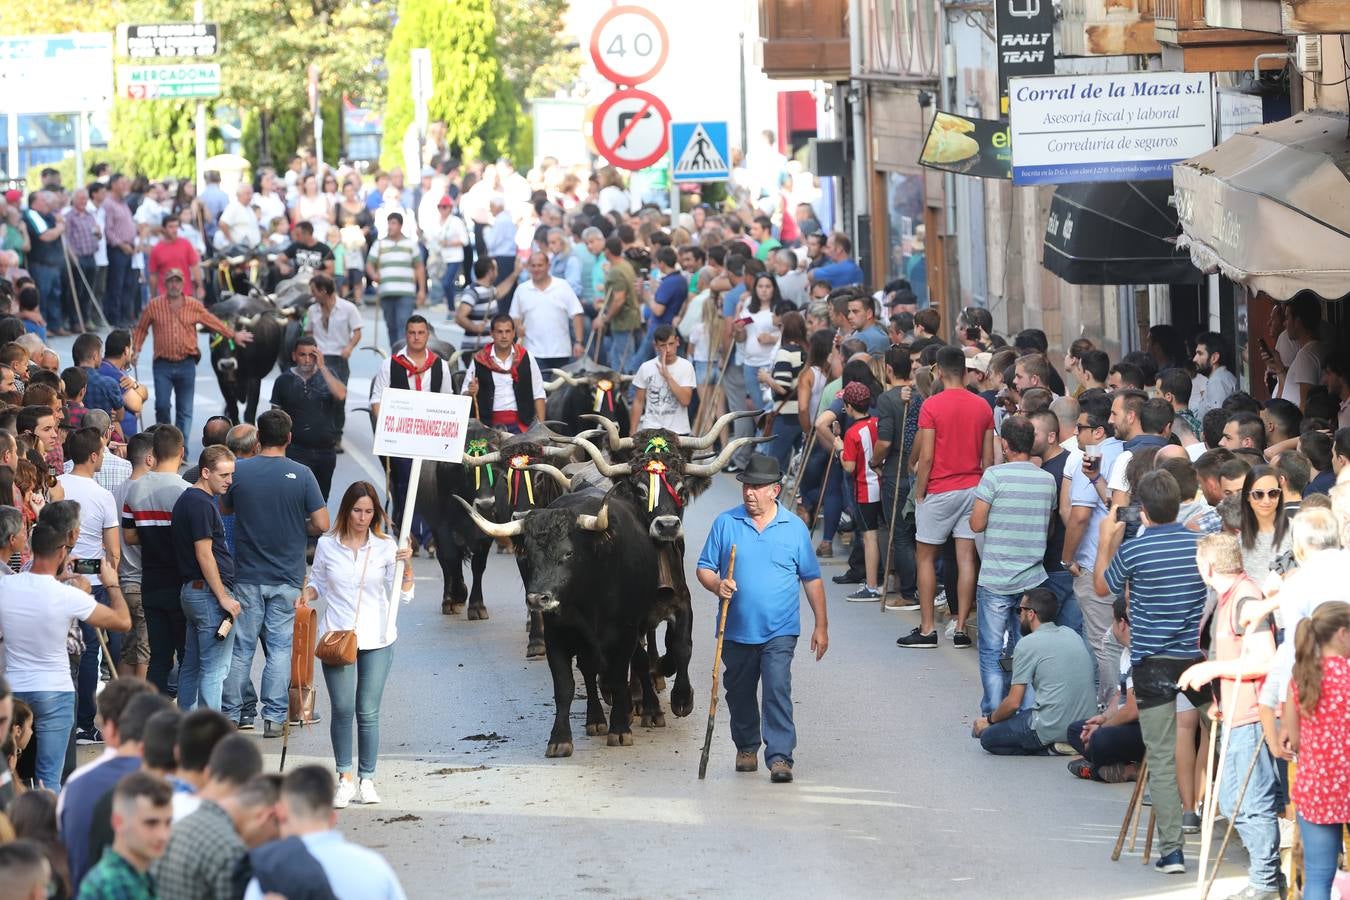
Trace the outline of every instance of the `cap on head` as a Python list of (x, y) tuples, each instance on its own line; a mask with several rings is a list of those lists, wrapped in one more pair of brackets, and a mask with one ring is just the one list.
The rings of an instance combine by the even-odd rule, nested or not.
[(844, 402), (856, 408), (869, 408), (872, 400), (871, 392), (865, 383), (854, 381), (844, 388), (841, 395)]
[(437, 204), (438, 208), (445, 208), (453, 206), (453, 200), (447, 195), (440, 198)]
[(180, 282), (185, 279), (181, 270), (177, 268), (170, 268), (165, 271), (163, 278), (166, 283), (170, 280), (175, 279), (179, 280)]
[(966, 358), (966, 370), (973, 370), (982, 374), (988, 374), (992, 359), (992, 354), (988, 352), (981, 352)]

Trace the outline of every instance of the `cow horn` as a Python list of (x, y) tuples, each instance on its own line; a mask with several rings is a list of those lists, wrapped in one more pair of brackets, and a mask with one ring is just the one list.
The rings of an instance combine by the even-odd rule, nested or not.
[(462, 462), (467, 465), (477, 466), (493, 464), (499, 462), (501, 456), (500, 451), (493, 451), (479, 455), (465, 455)]
[(626, 384), (632, 382), (636, 377), (635, 375), (617, 374), (617, 380), (622, 384)]
[(515, 537), (519, 535), (523, 529), (523, 520), (514, 520), (508, 523), (495, 523), (485, 518), (476, 511), (471, 504), (467, 503), (462, 497), (455, 495), (454, 499), (460, 503), (468, 513), (478, 528), (490, 537), (499, 538)]
[(247, 329), (252, 327), (257, 322), (258, 316), (257, 315), (250, 317), (240, 317), (236, 320), (239, 325)]
[(712, 445), (728, 425), (737, 418), (759, 415), (759, 411), (744, 410), (729, 412), (723, 415), (700, 437), (680, 436), (679, 445), (682, 449), (705, 450)]
[(605, 532), (608, 527), (608, 499), (601, 506), (596, 515), (578, 514), (576, 519), (578, 527), (584, 530), (598, 532)]
[(464, 351), (460, 350), (456, 350), (452, 352), (447, 360), (448, 367), (453, 371), (455, 368)]
[(619, 427), (616, 421), (597, 414), (582, 414), (579, 418), (592, 420), (600, 424), (608, 435), (608, 449), (611, 451), (632, 449), (634, 443), (632, 438), (624, 438), (620, 436)]
[(555, 391), (565, 383), (561, 376), (550, 381), (543, 382), (542, 387), (548, 395), (549, 394)]
[(632, 470), (631, 464), (617, 464), (611, 465), (596, 446), (583, 438), (574, 438), (575, 443), (583, 447), (594, 462), (598, 471), (606, 477), (612, 478), (630, 475)]
[(755, 443), (757, 439), (750, 437), (742, 437), (730, 441), (713, 461), (707, 465), (689, 464), (685, 466), (685, 476), (704, 477), (710, 477), (723, 469), (728, 463), (735, 452), (747, 444)]
[(543, 451), (546, 458), (567, 458), (572, 456), (574, 452), (570, 446), (564, 447), (544, 447)]
[(528, 470), (540, 472), (544, 473), (552, 477), (561, 486), (564, 491), (571, 491), (571, 479), (557, 467), (547, 464), (537, 463), (526, 466)]
[(561, 369), (553, 369), (554, 381), (562, 380), (560, 382), (572, 385), (582, 385), (587, 383), (584, 379), (580, 379)]

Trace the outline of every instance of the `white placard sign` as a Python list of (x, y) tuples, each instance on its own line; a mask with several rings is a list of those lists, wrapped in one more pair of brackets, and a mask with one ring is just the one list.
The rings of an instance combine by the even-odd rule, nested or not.
[(1171, 165), (1213, 147), (1212, 79), (1209, 73), (1133, 72), (1095, 75), (1061, 75), (1012, 79), (1009, 86), (1013, 182), (1018, 185), (1171, 179)]
[(375, 454), (458, 463), (462, 461), (467, 425), (471, 417), (471, 400), (468, 396), (397, 389), (386, 389), (381, 398), (373, 448)]

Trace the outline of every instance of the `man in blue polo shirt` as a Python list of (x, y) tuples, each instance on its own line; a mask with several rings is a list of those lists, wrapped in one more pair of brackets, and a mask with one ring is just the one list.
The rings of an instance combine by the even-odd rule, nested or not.
[[(1151, 797), (1157, 820), (1161, 856), (1154, 868), (1166, 874), (1184, 874), (1182, 819), (1183, 809), (1175, 776), (1176, 723), (1175, 704), (1178, 678), (1188, 667), (1204, 658), (1199, 648), (1199, 633), (1207, 592), (1196, 561), (1197, 542), (1203, 536), (1176, 522), (1181, 499), (1177, 480), (1167, 471), (1153, 470), (1142, 476), (1132, 495), (1140, 503), (1141, 521), (1148, 530), (1121, 544), (1126, 526), (1113, 511), (1102, 528), (1101, 541), (1106, 542), (1111, 562), (1105, 572), (1094, 575), (1097, 595), (1123, 595), (1128, 584), (1132, 674), (1146, 756)], [(1187, 691), (1189, 701), (1205, 716), (1211, 697), (1208, 684), (1203, 691)]]
[[(790, 691), (792, 658), (801, 629), (799, 586), (804, 587), (815, 621), (810, 647), (818, 661), (826, 652), (828, 641), (825, 595), (809, 532), (800, 519), (777, 503), (782, 481), (777, 459), (756, 453), (737, 478), (742, 484), (743, 505), (721, 513), (713, 523), (698, 562), (698, 578), (703, 587), (729, 603), (723, 650), (725, 686), (733, 740), (737, 746), (736, 772), (753, 772), (757, 769), (756, 754), (762, 741), (773, 783), (791, 782), (796, 737)], [(733, 545), (737, 551), (735, 572), (727, 572)], [(763, 682), (762, 722), (756, 691)]]
[(831, 261), (825, 265), (809, 270), (808, 275), (812, 281), (823, 281), (835, 288), (862, 284), (864, 275), (861, 269), (851, 256), (851, 240), (841, 232), (834, 232), (826, 243), (825, 254)]

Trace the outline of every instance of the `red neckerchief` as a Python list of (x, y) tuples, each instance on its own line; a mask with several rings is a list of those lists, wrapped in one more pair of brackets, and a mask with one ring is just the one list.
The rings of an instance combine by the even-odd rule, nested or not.
[(493, 345), (489, 344), (478, 351), (474, 356), (474, 360), (484, 365), (491, 371), (510, 375), (513, 382), (517, 381), (519, 368), (524, 361), (525, 351), (518, 345), (513, 346), (513, 360), (510, 369), (503, 368), (499, 363), (493, 351)]
[(422, 375), (433, 367), (440, 360), (435, 353), (428, 349), (426, 362), (420, 368), (406, 356), (406, 351), (393, 356), (393, 361), (405, 369), (409, 375), (414, 378), (414, 390), (422, 391)]

